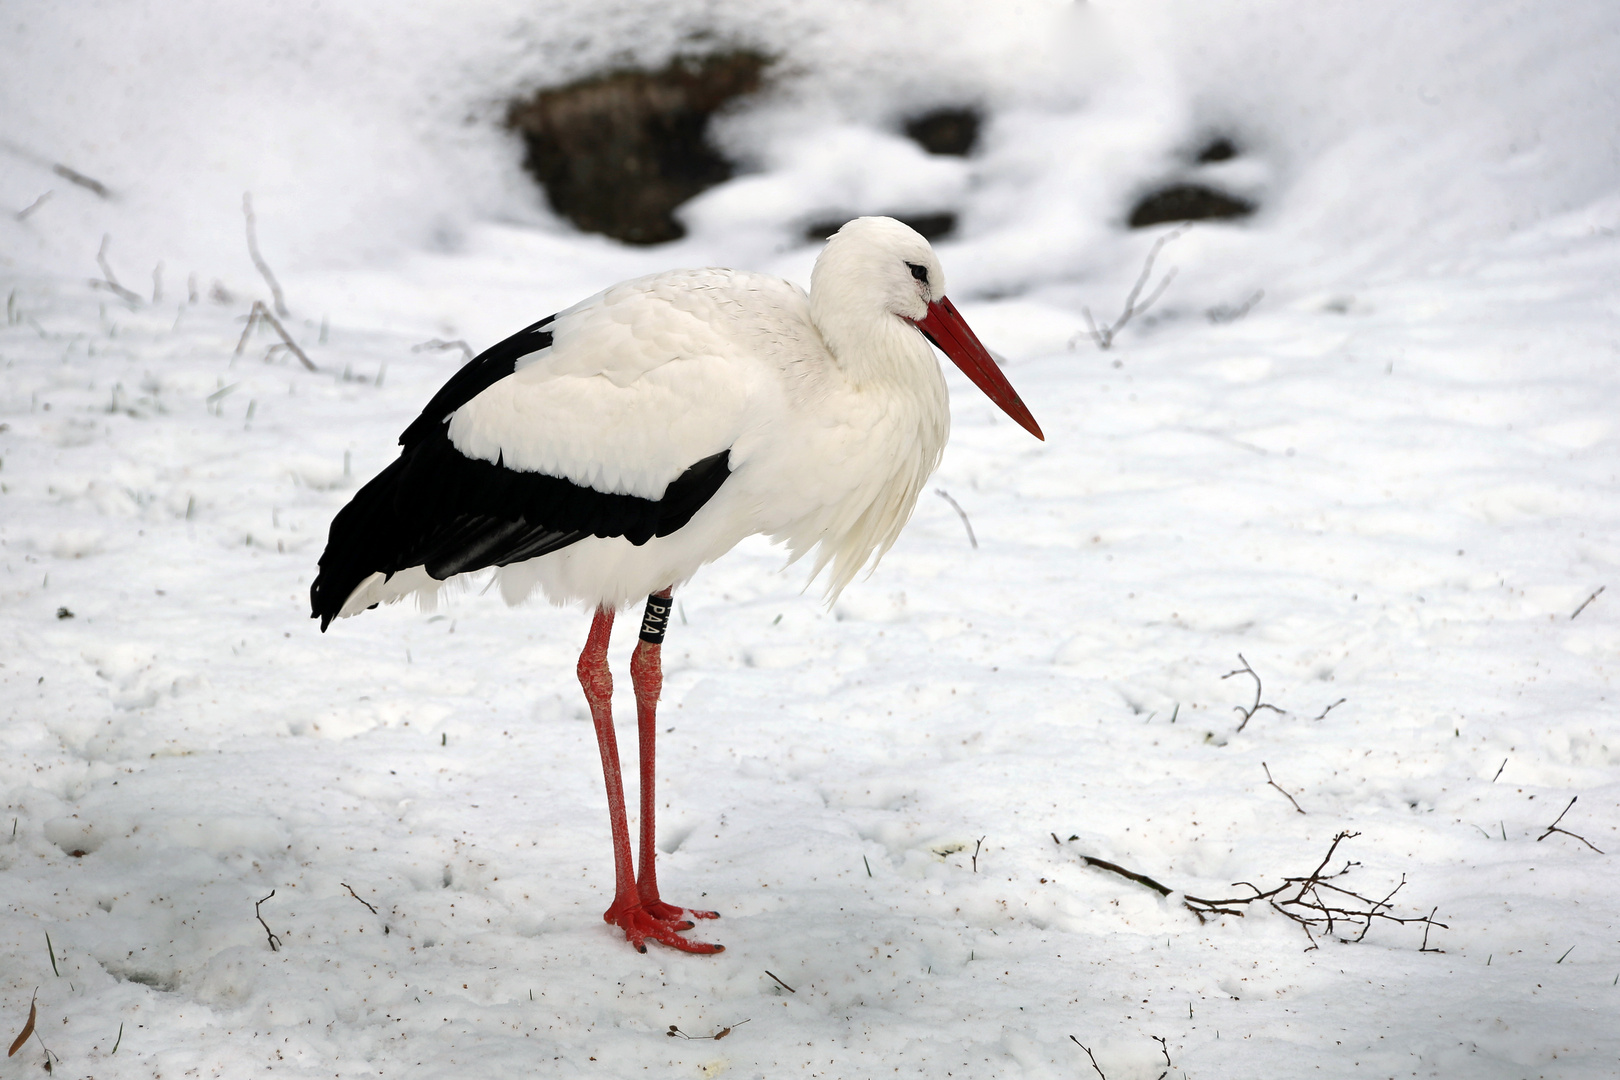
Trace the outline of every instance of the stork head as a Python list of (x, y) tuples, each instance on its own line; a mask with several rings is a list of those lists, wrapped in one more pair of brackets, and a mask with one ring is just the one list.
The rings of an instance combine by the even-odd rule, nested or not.
[(906, 333), (918, 333), (947, 355), (993, 402), (1030, 433), (1044, 440), (1041, 430), (990, 354), (946, 296), (943, 269), (927, 240), (909, 226), (889, 217), (860, 217), (847, 223), (829, 239), (812, 272), (811, 313), (832, 351), (842, 359), (843, 348), (878, 337), (898, 320), (903, 321)]

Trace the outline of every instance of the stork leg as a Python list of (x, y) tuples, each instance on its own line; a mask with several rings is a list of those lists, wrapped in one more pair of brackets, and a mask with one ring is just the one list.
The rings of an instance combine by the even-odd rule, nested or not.
[(599, 607), (576, 669), (593, 719), (603, 766), (613, 842), (615, 867), (615, 898), (603, 918), (621, 929), (630, 943), (644, 953), (648, 937), (688, 952), (716, 952), (720, 947), (685, 940), (676, 931), (690, 929), (694, 923), (680, 918), (662, 918), (645, 909), (638, 893), (634, 873), (618, 751), (611, 709), (612, 679), (606, 656), (613, 620), (613, 609)]
[(633, 654), (630, 667), (637, 705), (640, 770), (640, 851), (637, 890), (643, 908), (658, 918), (672, 920), (686, 918), (711, 919), (720, 917), (717, 912), (686, 909), (663, 902), (659, 895), (656, 874), (656, 781), (655, 752), (657, 728), (656, 709), (662, 686), (661, 645), (671, 605), (669, 588), (649, 597), (638, 644)]

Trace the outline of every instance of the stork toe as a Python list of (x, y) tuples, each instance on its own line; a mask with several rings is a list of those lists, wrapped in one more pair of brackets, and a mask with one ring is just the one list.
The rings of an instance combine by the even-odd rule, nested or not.
[[(639, 951), (646, 952), (646, 940), (653, 940), (681, 951), (696, 954), (714, 954), (724, 951), (723, 945), (690, 940), (680, 936), (679, 932), (693, 928), (694, 922), (684, 917), (683, 909), (660, 903), (660, 908), (672, 912), (673, 916), (665, 917), (654, 913), (638, 902), (623, 907), (616, 905), (604, 913), (604, 920), (620, 928), (624, 933), (627, 941)], [(718, 917), (712, 913), (692, 913), (705, 917)]]
[(669, 904), (657, 899), (649, 901), (643, 900), (641, 906), (657, 919), (669, 921), (681, 919), (717, 919), (721, 916), (715, 911), (691, 909)]

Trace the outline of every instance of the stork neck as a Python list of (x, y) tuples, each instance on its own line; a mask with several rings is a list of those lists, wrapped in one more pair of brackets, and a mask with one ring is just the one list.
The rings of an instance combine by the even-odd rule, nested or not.
[(938, 366), (924, 337), (910, 322), (889, 312), (853, 312), (827, 304), (819, 309), (812, 296), (812, 316), (830, 353), (845, 376), (857, 389), (877, 384), (911, 388), (939, 379)]

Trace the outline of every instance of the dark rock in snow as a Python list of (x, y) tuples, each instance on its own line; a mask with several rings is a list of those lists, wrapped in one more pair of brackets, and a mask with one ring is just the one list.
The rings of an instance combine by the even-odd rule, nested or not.
[(733, 166), (706, 141), (709, 118), (724, 105), (759, 88), (768, 58), (746, 50), (677, 60), (659, 71), (620, 71), (543, 92), (511, 105), (507, 122), (526, 142), (525, 168), (544, 186), (553, 209), (581, 228), (638, 245), (678, 240), (686, 231), (671, 215), (676, 206), (733, 175)]
[(1224, 136), (1217, 136), (1207, 143), (1198, 153), (1195, 157), (1196, 162), (1203, 164), (1215, 163), (1229, 160), (1237, 156), (1239, 152), (1234, 143), (1228, 138)]
[(1167, 222), (1241, 218), (1252, 214), (1257, 207), (1245, 200), (1198, 184), (1179, 183), (1164, 187), (1145, 196), (1135, 205), (1127, 221), (1131, 228), (1141, 228)]
[(905, 134), (932, 154), (963, 156), (970, 154), (977, 142), (982, 118), (977, 110), (965, 107), (949, 107), (934, 110), (906, 121), (904, 127)]

